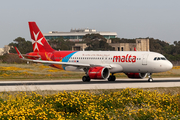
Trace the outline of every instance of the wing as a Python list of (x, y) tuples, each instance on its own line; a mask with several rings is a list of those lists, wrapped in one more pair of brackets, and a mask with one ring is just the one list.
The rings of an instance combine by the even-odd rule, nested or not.
[(63, 65), (68, 66), (84, 67), (88, 67), (101, 66), (109, 68), (111, 68), (111, 66), (110, 65), (100, 64), (91, 64), (77, 63), (64, 62), (52, 61), (38, 60), (27, 59), (25, 58), (24, 57), (19, 51), (15, 46), (15, 48), (19, 56), (19, 58), (21, 58), (23, 60), (35, 62), (40, 63), (52, 65), (51, 64)]
[(86, 64), (76, 63), (62, 62), (52, 61), (38, 60), (25, 59), (24, 57), (24, 60), (29, 61), (40, 63), (49, 64), (54, 64), (61, 65), (72, 66), (76, 66), (81, 67), (79, 66), (86, 67), (90, 67), (90, 64)]

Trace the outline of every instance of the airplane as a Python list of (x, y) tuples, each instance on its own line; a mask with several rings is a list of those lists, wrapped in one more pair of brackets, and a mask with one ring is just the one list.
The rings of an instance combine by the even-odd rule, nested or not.
[(30, 33), (32, 41), (33, 48), (33, 52), (28, 53), (24, 55), (21, 54), (19, 50), (15, 47), (16, 50), (19, 56), (22, 60), (31, 61), (38, 63), (42, 63), (49, 66), (69, 71), (81, 71), (85, 72), (85, 76), (81, 77), (83, 82), (88, 82), (92, 79), (106, 79), (109, 81), (114, 81), (116, 80), (115, 73), (124, 73), (126, 74), (128, 78), (137, 79), (144, 79), (148, 74), (148, 81), (153, 82), (152, 73), (164, 72), (169, 70), (173, 67), (172, 63), (165, 58), (162, 54), (154, 52), (146, 51), (136, 51), (136, 49), (133, 51), (58, 51), (53, 49), (49, 44), (38, 27), (36, 23), (37, 22), (28, 22), (29, 24)]

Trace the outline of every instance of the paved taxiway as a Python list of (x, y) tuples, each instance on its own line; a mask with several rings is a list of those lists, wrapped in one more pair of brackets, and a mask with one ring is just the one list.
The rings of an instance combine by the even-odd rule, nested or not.
[(0, 81), (0, 91), (28, 91), (47, 90), (76, 90), (103, 89), (115, 89), (128, 88), (126, 87), (133, 88), (144, 88), (163, 87), (180, 87), (180, 78), (154, 78), (154, 81), (152, 82), (147, 82), (147, 78), (145, 79), (118, 79), (114, 82), (110, 82), (106, 80), (93, 80), (90, 82), (83, 82), (80, 80), (55, 80), (37, 81)]

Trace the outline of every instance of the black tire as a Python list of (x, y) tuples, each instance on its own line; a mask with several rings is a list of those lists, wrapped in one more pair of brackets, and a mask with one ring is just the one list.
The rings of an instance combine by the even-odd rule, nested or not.
[(148, 82), (153, 82), (153, 80), (154, 79), (150, 78), (149, 77)]
[(90, 81), (90, 77), (88, 76), (83, 76), (82, 79), (83, 82), (89, 82)]
[(108, 79), (108, 81), (115, 81), (116, 79), (117, 78), (113, 75), (110, 75)]
[(87, 77), (87, 81), (90, 82), (90, 77), (89, 76), (85, 76)]

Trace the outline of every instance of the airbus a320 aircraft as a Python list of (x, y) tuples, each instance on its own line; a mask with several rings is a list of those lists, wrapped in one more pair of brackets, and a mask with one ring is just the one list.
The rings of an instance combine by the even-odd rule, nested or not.
[(143, 51), (57, 51), (51, 48), (51, 47), (46, 40), (42, 33), (38, 27), (35, 22), (29, 22), (30, 33), (32, 41), (33, 47), (33, 52), (22, 55), (17, 48), (15, 48), (20, 58), (24, 60), (31, 61), (48, 65), (57, 68), (69, 71), (83, 71), (85, 72), (85, 76), (81, 77), (84, 82), (89, 82), (91, 78), (92, 79), (108, 79), (108, 81), (115, 81), (116, 79), (117, 78), (113, 75), (116, 73), (125, 73), (128, 77), (129, 78), (137, 78), (142, 79), (146, 77), (148, 74), (148, 81), (151, 82), (153, 81), (152, 76), (151, 78), (152, 73), (162, 72), (170, 70), (173, 66), (171, 62), (166, 59), (163, 55), (155, 52)]

